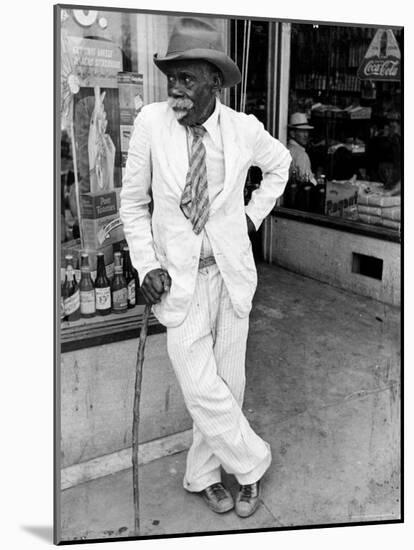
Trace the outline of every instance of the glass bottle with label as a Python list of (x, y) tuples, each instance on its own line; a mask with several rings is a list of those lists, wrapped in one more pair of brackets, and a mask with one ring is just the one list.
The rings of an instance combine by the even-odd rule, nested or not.
[(125, 246), (123, 249), (123, 263), (122, 261), (123, 269), (123, 274), (125, 278), (127, 286), (127, 294), (128, 308), (130, 309), (136, 306), (136, 280), (133, 271), (129, 251), (129, 247)]
[(60, 315), (61, 321), (65, 320), (65, 316), (64, 297), (64, 283), (61, 284), (60, 304)]
[(327, 185), (326, 179), (325, 175), (320, 175), (317, 180), (317, 184), (316, 189), (317, 193), (316, 208), (316, 212), (320, 214), (325, 214), (325, 209)]
[(137, 271), (134, 267), (132, 268), (135, 280), (136, 296), (136, 305), (145, 303), (144, 300), (142, 293), (140, 289), (140, 285), (139, 276)]
[(80, 280), (81, 276), (80, 265), (79, 258), (77, 255), (74, 259), (73, 265), (74, 271), (74, 277), (78, 285), (79, 285)]
[(65, 281), (62, 289), (64, 305), (64, 316), (67, 321), (77, 321), (80, 317), (80, 291), (74, 274), (73, 261), (73, 256), (68, 254), (65, 258), (66, 264)]
[(105, 266), (104, 255), (101, 251), (97, 255), (97, 276), (95, 282), (96, 315), (106, 315), (111, 313), (111, 289), (110, 282), (107, 276)]
[(123, 270), (121, 260), (121, 252), (114, 252), (114, 277), (111, 284), (112, 306), (112, 311), (115, 313), (124, 313), (128, 308), (128, 293), (126, 280), (123, 274)]
[(80, 290), (80, 304), (81, 316), (85, 318), (95, 317), (96, 312), (95, 288), (91, 276), (89, 264), (89, 257), (87, 253), (81, 253), (81, 277), (79, 286)]
[(303, 198), (302, 209), (307, 212), (311, 212), (311, 197), (313, 185), (310, 181), (310, 178), (308, 174), (306, 174), (304, 183), (303, 188)]
[[(65, 301), (64, 303), (65, 295), (65, 285), (66, 271), (66, 267), (61, 267), (61, 273), (60, 294), (60, 316), (61, 322), (65, 320), (66, 320), (65, 309)], [(63, 272), (63, 279), (62, 276), (62, 270)]]
[(295, 168), (293, 169), (290, 176), (287, 184), (285, 190), (283, 197), (284, 204), (283, 205), (287, 208), (295, 208), (296, 204), (298, 188), (297, 176)]

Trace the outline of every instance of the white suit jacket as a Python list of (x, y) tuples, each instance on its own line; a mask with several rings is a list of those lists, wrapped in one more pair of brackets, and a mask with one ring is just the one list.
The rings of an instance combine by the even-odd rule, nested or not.
[[(161, 323), (168, 327), (178, 326), (186, 317), (195, 288), (203, 231), (198, 236), (193, 232), (191, 224), (179, 207), (189, 165), (186, 130), (177, 120), (166, 101), (145, 106), (136, 118), (130, 144), (121, 194), (120, 214), (133, 265), (137, 269), (141, 283), (150, 270), (162, 267), (168, 271), (172, 281), (171, 290), (163, 295), (160, 303), (153, 306), (154, 313)], [(220, 104), (220, 125), (224, 149), (225, 177), (223, 189), (210, 205), (209, 218), (205, 227), (220, 271), (237, 315), (243, 317), (249, 314), (257, 282), (257, 275), (245, 217), (246, 212), (257, 228), (273, 207), (277, 198), (282, 194), (287, 180), (291, 156), (287, 149), (267, 132), (254, 115), (245, 115)], [(244, 206), (244, 189), (248, 168), (253, 165), (260, 167), (264, 173), (260, 188), (254, 191), (248, 206)], [(152, 200), (152, 213), (149, 207)]]

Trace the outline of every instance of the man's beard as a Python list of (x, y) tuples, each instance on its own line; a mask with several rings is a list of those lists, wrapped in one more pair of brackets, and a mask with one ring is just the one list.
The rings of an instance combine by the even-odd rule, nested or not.
[(187, 98), (177, 98), (169, 97), (167, 101), (169, 105), (172, 109), (178, 121), (182, 119), (187, 115), (189, 110), (193, 108), (194, 102)]

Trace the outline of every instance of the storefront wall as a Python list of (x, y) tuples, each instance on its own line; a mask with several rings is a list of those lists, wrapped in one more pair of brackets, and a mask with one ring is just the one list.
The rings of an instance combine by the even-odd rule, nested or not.
[[(62, 468), (131, 447), (137, 339), (125, 341), (63, 353), (61, 359), (61, 421), (62, 431), (61, 454)], [(187, 412), (172, 368), (166, 353), (166, 334), (149, 335), (147, 340), (143, 375), (141, 405), (140, 434), (140, 444), (190, 429), (191, 423)]]
[[(271, 222), (271, 228), (270, 257), (272, 262), (295, 272), (380, 301), (384, 303), (400, 306), (401, 293), (400, 280), (400, 268), (401, 264), (400, 249), (400, 244), (365, 236), (293, 220), (280, 218), (273, 216)], [(356, 268), (354, 259), (355, 255), (362, 255), (375, 258), (382, 262), (382, 274), (380, 279), (352, 271)]]
[[(66, 469), (129, 449), (131, 445), (132, 417), (137, 339), (120, 341), (63, 353), (61, 357), (61, 467)], [(395, 305), (400, 304), (400, 245), (396, 243), (285, 219), (272, 214), (263, 225), (263, 255), (266, 260), (307, 276)], [(149, 335), (147, 340), (142, 392), (140, 431), (140, 442), (144, 443), (186, 432), (191, 428), (191, 423), (167, 355), (165, 334)], [(143, 104), (166, 99), (166, 79), (153, 63), (153, 54), (166, 52), (169, 33), (176, 17), (142, 14), (125, 18), (115, 14), (108, 14), (108, 22), (113, 32), (100, 31), (125, 49), (125, 28), (129, 37), (129, 70), (143, 74)], [(268, 107), (267, 118), (269, 131), (286, 144), (287, 138), (291, 27), (288, 23), (274, 24), (274, 33), (269, 50)], [(352, 253), (374, 256), (383, 260), (383, 280), (375, 280), (352, 271)], [(228, 21), (215, 18), (214, 23), (222, 29), (224, 42), (228, 44)], [(81, 479), (89, 479), (86, 471)]]

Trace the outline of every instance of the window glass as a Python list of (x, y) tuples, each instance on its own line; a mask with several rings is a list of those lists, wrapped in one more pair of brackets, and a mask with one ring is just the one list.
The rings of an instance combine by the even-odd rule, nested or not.
[[(153, 54), (166, 55), (169, 35), (176, 20), (175, 16), (99, 10), (81, 10), (60, 8), (60, 176), (61, 296), (62, 322), (65, 327), (93, 323), (98, 315), (117, 313), (134, 314), (136, 305), (143, 309), (144, 299), (140, 293), (137, 273), (130, 264), (121, 222), (119, 217), (120, 193), (134, 121), (143, 105), (167, 99), (167, 79), (153, 62)], [(114, 308), (114, 298), (125, 294), (121, 283), (114, 287), (113, 280), (119, 261), (131, 287), (135, 280), (135, 298), (127, 301), (127, 307)], [(223, 44), (226, 44), (226, 19), (209, 18), (223, 34)], [(106, 308), (105, 279), (110, 286), (111, 306)], [(105, 273), (97, 286), (96, 280), (104, 269)], [(95, 308), (91, 298), (95, 291)]]
[[(60, 175), (61, 219), (61, 317), (64, 325), (90, 323), (89, 318), (109, 313), (127, 313), (137, 305), (142, 308), (144, 301), (140, 293), (137, 273), (130, 264), (119, 215), (120, 193), (129, 143), (135, 117), (145, 103), (164, 99), (166, 94), (163, 78), (153, 65), (152, 57), (154, 52), (166, 50), (168, 22), (167, 16), (153, 16), (114, 11), (61, 9), (60, 107), (61, 149)], [(117, 265), (120, 261), (128, 288), (124, 289), (123, 284), (112, 285)], [(105, 277), (97, 285), (97, 276), (104, 270)], [(127, 291), (127, 301), (123, 300)]]
[(330, 216), (340, 217), (400, 231), (401, 164), (402, 160), (401, 133), (401, 68), (402, 33), (401, 29), (383, 29), (360, 27), (346, 27), (317, 24), (292, 24), (291, 33), (288, 145), (293, 157), (290, 178), (283, 199), (284, 207)]

